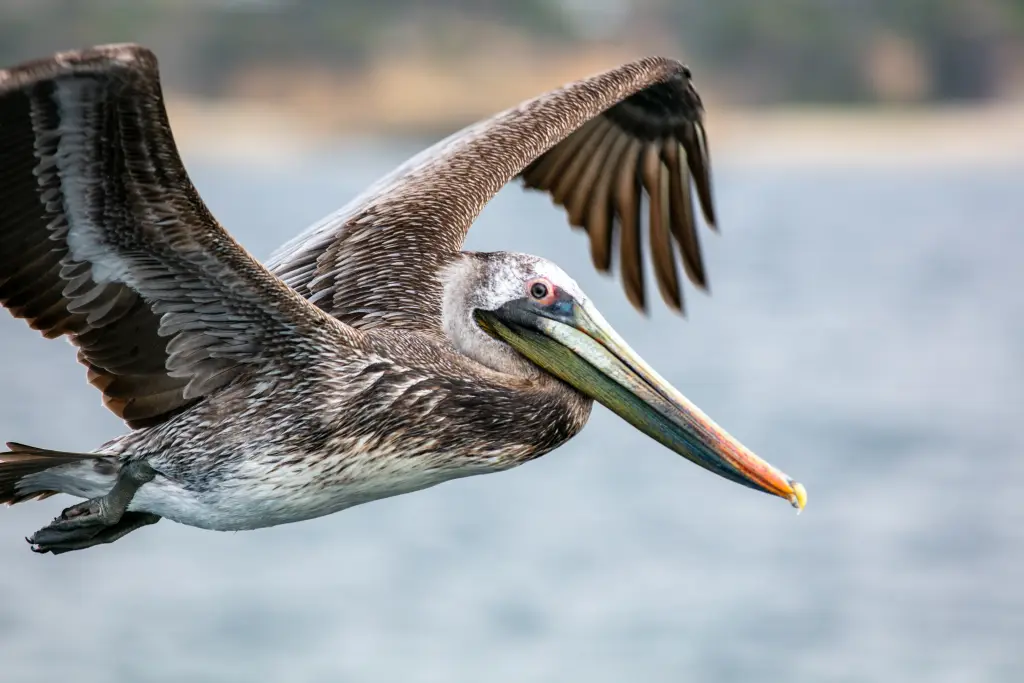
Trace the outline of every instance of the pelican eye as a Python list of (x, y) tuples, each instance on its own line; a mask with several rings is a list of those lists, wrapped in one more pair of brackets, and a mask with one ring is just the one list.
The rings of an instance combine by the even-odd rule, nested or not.
[(542, 282), (534, 282), (530, 288), (530, 294), (534, 299), (541, 300), (548, 296), (548, 286)]

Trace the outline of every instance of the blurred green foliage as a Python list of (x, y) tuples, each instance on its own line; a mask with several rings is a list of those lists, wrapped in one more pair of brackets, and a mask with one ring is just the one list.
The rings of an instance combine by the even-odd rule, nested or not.
[(874, 94), (864, 66), (882, 38), (898, 41), (917, 58), (929, 82), (928, 97), (936, 100), (981, 99), (998, 95), (1002, 78), (1013, 77), (1006, 72), (1019, 65), (1024, 39), (1024, 0), (771, 0), (730, 0), (716, 3), (688, 1), (672, 3), (674, 21), (681, 25), (689, 20), (697, 23), (686, 33), (700, 57), (727, 71), (762, 73), (773, 82), (773, 91), (765, 96), (786, 100), (846, 101), (871, 99)]
[[(135, 41), (152, 45), (174, 74), (176, 87), (216, 96), (240, 69), (253, 64), (339, 64), (354, 68), (386, 51), (409, 49), (409, 43), (440, 58), (472, 54), (488, 46), (473, 38), (471, 26), (488, 24), (546, 46), (596, 40), (582, 19), (592, 10), (617, 17), (598, 39), (606, 42), (637, 41), (645, 26), (655, 26), (679, 46), (679, 52), (704, 72), (731, 83), (751, 103), (791, 101), (850, 102), (884, 99), (903, 86), (908, 98), (940, 101), (999, 97), (1009, 80), (1020, 77), (1024, 48), (1024, 0), (595, 0), (591, 3), (575, 0), (169, 0), (0, 0), (0, 62), (9, 63), (59, 50), (102, 42)], [(903, 82), (886, 76), (886, 70), (904, 70)], [(879, 79), (896, 85), (879, 86)]]

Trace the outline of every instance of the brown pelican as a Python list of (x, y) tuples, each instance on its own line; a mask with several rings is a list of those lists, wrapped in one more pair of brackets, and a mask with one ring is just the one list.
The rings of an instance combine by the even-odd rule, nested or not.
[(0, 303), (49, 338), (67, 336), (108, 408), (125, 420), (132, 430), (87, 453), (53, 451), (12, 443), (0, 457), (0, 500), (10, 503), (62, 493), (85, 498), (28, 539), (35, 551), (60, 553), (112, 541), (162, 518), (213, 530), (242, 530), (304, 520), (459, 477), (508, 469), (551, 451), (580, 431), (595, 399), (665, 446), (724, 478), (805, 505), (804, 488), (742, 446), (684, 398), (631, 350), (568, 275), (550, 261), (522, 254), (461, 252), (467, 230), (488, 200), (513, 178), (549, 193), (588, 234), (596, 268), (609, 269), (615, 232), (626, 291), (634, 306), (645, 307), (641, 252), (641, 200), (647, 195), (651, 251), (659, 289), (670, 307), (682, 308), (675, 249), (693, 283), (705, 283), (691, 200), (691, 182), (708, 223), (714, 219), (702, 104), (685, 67), (671, 59), (647, 58), (557, 89), (463, 130), (415, 157), (261, 265), (230, 237), (206, 209), (181, 163), (166, 117), (155, 56), (141, 46), (117, 45), (70, 52), (0, 71)]

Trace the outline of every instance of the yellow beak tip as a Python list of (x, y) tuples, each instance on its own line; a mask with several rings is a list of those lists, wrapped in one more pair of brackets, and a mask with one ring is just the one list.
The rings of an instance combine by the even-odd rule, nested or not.
[(789, 499), (790, 503), (798, 510), (798, 513), (805, 508), (807, 499), (807, 493), (805, 487), (798, 482), (791, 482), (791, 487), (793, 492)]

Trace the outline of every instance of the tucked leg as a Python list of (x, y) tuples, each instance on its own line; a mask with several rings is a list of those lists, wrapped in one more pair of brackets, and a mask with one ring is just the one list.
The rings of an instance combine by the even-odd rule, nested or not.
[[(49, 525), (38, 531), (26, 540), (39, 552), (45, 552), (60, 547), (67, 550), (78, 549), (112, 541), (141, 526), (155, 522), (159, 517), (141, 524), (137, 515), (131, 515), (125, 524), (126, 530), (120, 531), (122, 519), (126, 517), (127, 507), (140, 487), (154, 478), (156, 472), (144, 462), (130, 462), (123, 466), (112, 489), (103, 496), (87, 500), (66, 509)], [(118, 533), (114, 538), (110, 538), (111, 533)]]
[(80, 537), (76, 539), (41, 542), (35, 543), (32, 548), (33, 552), (44, 553), (49, 552), (57, 555), (74, 550), (78, 550), (101, 544), (111, 543), (140, 528), (160, 521), (161, 517), (151, 513), (129, 511), (124, 513), (119, 521), (114, 525), (102, 528), (90, 537)]

